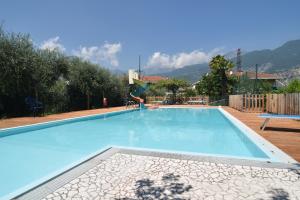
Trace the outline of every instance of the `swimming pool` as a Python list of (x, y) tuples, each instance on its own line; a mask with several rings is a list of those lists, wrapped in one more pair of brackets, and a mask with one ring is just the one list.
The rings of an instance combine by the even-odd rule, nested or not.
[(193, 154), (205, 154), (219, 156), (234, 157), (267, 161), (282, 161), (273, 155), (250, 135), (222, 109), (186, 108), (163, 108), (154, 110), (132, 110), (72, 119), (21, 127), (0, 130), (0, 153), (1, 157), (0, 172), (0, 198), (9, 198), (21, 193), (90, 157), (112, 146), (147, 149), (160, 151), (177, 152)]

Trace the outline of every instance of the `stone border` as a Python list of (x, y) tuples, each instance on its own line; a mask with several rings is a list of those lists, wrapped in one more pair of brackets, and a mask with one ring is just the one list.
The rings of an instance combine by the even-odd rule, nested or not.
[(205, 162), (210, 162), (223, 164), (236, 165), (256, 167), (267, 168), (275, 168), (295, 170), (300, 170), (300, 165), (296, 164), (274, 163), (259, 161), (248, 160), (244, 159), (228, 158), (207, 156), (197, 155), (190, 155), (175, 153), (168, 153), (151, 151), (120, 148), (112, 147), (101, 153), (83, 162), (61, 174), (56, 176), (49, 180), (12, 199), (28, 200), (35, 199), (40, 199), (55, 191), (87, 171), (96, 166), (100, 163), (107, 159), (111, 156), (117, 153), (145, 156), (176, 159), (183, 160), (189, 160)]
[(257, 167), (266, 168), (271, 168), (288, 169), (295, 170), (300, 169), (300, 164), (292, 164), (276, 162), (264, 161), (251, 160), (247, 159), (234, 158), (230, 158), (205, 155), (195, 155), (176, 153), (172, 153), (153, 151), (144, 150), (131, 148), (123, 148), (113, 147), (112, 149), (116, 150), (117, 148), (117, 152), (125, 154), (130, 154), (144, 156), (158, 157), (163, 158), (167, 158), (183, 160), (190, 160), (204, 162), (210, 162), (220, 164), (236, 165), (245, 166)]
[(108, 148), (108, 149), (88, 159), (66, 171), (52, 178), (23, 193), (12, 199), (20, 199), (25, 200), (40, 199), (44, 197), (53, 192), (64, 185), (68, 183), (85, 172), (96, 166), (100, 163), (119, 151), (118, 149), (112, 148)]

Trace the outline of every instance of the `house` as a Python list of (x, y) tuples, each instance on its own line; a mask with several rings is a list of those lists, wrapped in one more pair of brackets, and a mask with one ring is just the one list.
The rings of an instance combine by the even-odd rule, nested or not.
[(167, 80), (168, 78), (169, 77), (157, 76), (143, 76), (142, 75), (141, 80), (148, 83), (156, 83), (162, 80)]
[(129, 84), (134, 84), (134, 79), (144, 81), (142, 82), (151, 83), (157, 83), (159, 81), (163, 80), (167, 80), (168, 78), (169, 77), (157, 76), (143, 76), (139, 75), (139, 73), (133, 69), (130, 69), (128, 70)]
[(200, 81), (195, 81), (197, 82), (192, 83), (191, 88), (195, 90), (197, 85)]
[[(257, 80), (263, 80), (270, 83), (274, 87), (278, 87), (278, 81), (283, 79), (275, 74), (265, 73), (257, 73)], [(252, 71), (236, 71), (238, 72), (234, 72), (230, 73), (231, 75), (236, 76), (239, 78), (245, 76), (249, 79), (251, 80), (255, 80), (256, 78), (256, 73)]]

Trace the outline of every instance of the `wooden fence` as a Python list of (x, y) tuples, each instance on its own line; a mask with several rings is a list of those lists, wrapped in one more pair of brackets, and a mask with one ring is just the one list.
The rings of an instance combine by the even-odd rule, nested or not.
[(245, 112), (265, 112), (277, 114), (300, 115), (300, 93), (293, 93), (289, 94), (278, 94), (256, 95), (230, 95), (229, 98), (229, 106), (238, 110)]
[(266, 97), (266, 103), (267, 101), (266, 108), (266, 112), (271, 113), (281, 114), (294, 115), (300, 115), (300, 93), (292, 93), (288, 94), (267, 94)]
[(264, 112), (264, 109), (265, 99), (264, 95), (255, 94), (253, 95), (230, 95), (229, 98), (229, 106), (238, 110), (245, 112)]

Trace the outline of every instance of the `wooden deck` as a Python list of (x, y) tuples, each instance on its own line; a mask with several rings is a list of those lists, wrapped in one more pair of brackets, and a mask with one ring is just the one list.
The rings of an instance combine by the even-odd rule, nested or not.
[(299, 162), (300, 162), (300, 121), (292, 120), (275, 119), (271, 119), (264, 131), (260, 131), (260, 127), (264, 120), (265, 119), (257, 117), (258, 113), (251, 113), (241, 112), (232, 108), (228, 107), (224, 107), (224, 109), (244, 123), (263, 137), (272, 143)]
[[(296, 160), (300, 162), (300, 122), (293, 120), (272, 119), (268, 124), (268, 127), (262, 132), (259, 128), (264, 119), (257, 117), (258, 113), (249, 113), (241, 112), (232, 108), (228, 107), (224, 107), (224, 109), (233, 115), (255, 131), (269, 141), (281, 149), (292, 157)], [(124, 107), (115, 107), (113, 108), (108, 108), (89, 110), (80, 111), (49, 115), (42, 117), (25, 117), (6, 119), (0, 120), (0, 128), (5, 128), (23, 125), (25, 125), (43, 122), (62, 119), (82, 116), (123, 110), (126, 108)], [(179, 106), (182, 107), (200, 107), (198, 106)]]
[(126, 109), (123, 105), (123, 107), (119, 107), (105, 108), (100, 109), (86, 110), (70, 112), (57, 114), (54, 114), (41, 117), (20, 117), (16, 118), (4, 119), (0, 120), (0, 129), (2, 128), (6, 128), (24, 125), (26, 125), (44, 122), (69, 118), (78, 117), (89, 115), (105, 113), (115, 111), (125, 110)]

